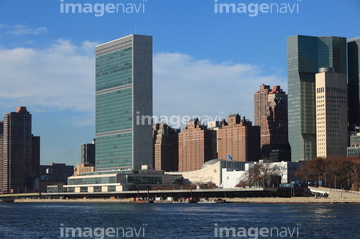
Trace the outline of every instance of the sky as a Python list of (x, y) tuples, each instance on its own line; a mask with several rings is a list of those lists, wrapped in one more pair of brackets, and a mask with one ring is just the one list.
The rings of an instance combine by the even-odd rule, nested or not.
[[(169, 124), (177, 125), (180, 120), (199, 115), (201, 120), (227, 118), (230, 113), (238, 113), (253, 121), (253, 95), (262, 84), (279, 85), (287, 92), (287, 79), (286, 38), (293, 35), (328, 36), (339, 36), (349, 38), (360, 37), (360, 0), (154, 0), (0, 0), (0, 115), (15, 111), (18, 106), (26, 106), (32, 115), (33, 124), (32, 133), (41, 137), (41, 164), (60, 163), (74, 165), (81, 162), (80, 151), (82, 143), (90, 143), (95, 136), (95, 46), (131, 34), (153, 35), (153, 83), (154, 115), (162, 119), (169, 119)], [(81, 4), (73, 12), (70, 4)], [(233, 13), (231, 4), (235, 4), (236, 8)]]

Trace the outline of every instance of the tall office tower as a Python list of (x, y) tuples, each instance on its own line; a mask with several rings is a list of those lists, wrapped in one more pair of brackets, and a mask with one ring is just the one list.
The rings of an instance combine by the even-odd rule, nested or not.
[(268, 113), (268, 99), (269, 93), (271, 90), (269, 85), (264, 85), (264, 84), (260, 86), (260, 90), (255, 93), (254, 96), (254, 125), (257, 126), (261, 126), (262, 121), (262, 117)]
[(179, 172), (188, 171), (192, 171), (196, 170), (201, 169), (202, 165), (207, 161), (217, 158), (216, 147), (216, 131), (207, 129), (208, 128), (200, 123), (199, 119), (195, 119), (188, 122), (186, 126), (183, 130), (183, 132), (179, 133)]
[(152, 36), (131, 35), (96, 46), (96, 163), (96, 171), (130, 169), (141, 169), (141, 165), (152, 165), (153, 158), (152, 153), (152, 98)]
[(348, 99), (349, 115), (348, 113), (349, 121), (349, 130), (353, 132), (355, 127), (360, 126), (360, 37), (352, 39), (349, 39), (347, 44), (348, 48)]
[(81, 146), (81, 164), (83, 164), (85, 166), (95, 166), (95, 140), (93, 143), (89, 143), (83, 144)]
[(175, 129), (170, 126), (166, 124), (153, 124), (153, 131), (154, 153), (154, 170), (174, 171), (178, 171), (178, 137), (181, 129)]
[(317, 157), (340, 156), (347, 156), (348, 129), (347, 94), (347, 79), (346, 74), (340, 73), (333, 73), (333, 68), (321, 68), (320, 73), (316, 74), (316, 120), (317, 142)]
[[(26, 107), (18, 107), (16, 112), (7, 113), (4, 117), (3, 146), (3, 159), (2, 157), (3, 165), (2, 174), (3, 182), (3, 193), (22, 192), (26, 192), (27, 190), (32, 188), (31, 181), (31, 177), (38, 175), (33, 175), (32, 168), (39, 168), (39, 159), (35, 157), (34, 162), (32, 156), (41, 155), (31, 151), (34, 149), (40, 149), (39, 142), (40, 142), (39, 138), (32, 135), (31, 123), (31, 114), (27, 111)], [(35, 140), (33, 148), (33, 138)]]
[(288, 67), (288, 113), (289, 141), (291, 148), (292, 161), (306, 161), (316, 157), (316, 116), (315, 109), (316, 105), (315, 98), (315, 74), (318, 73), (318, 69), (324, 67), (329, 67), (334, 68), (336, 73), (342, 73), (346, 74), (346, 39), (341, 37), (334, 37), (332, 36), (318, 37), (295, 35), (287, 38)]
[(223, 123), (222, 127), (218, 129), (217, 133), (218, 155), (220, 159), (226, 159), (230, 156), (233, 161), (254, 161), (260, 159), (260, 126), (252, 126), (252, 121), (246, 120), (244, 116), (241, 120), (239, 113), (228, 116), (228, 123)]

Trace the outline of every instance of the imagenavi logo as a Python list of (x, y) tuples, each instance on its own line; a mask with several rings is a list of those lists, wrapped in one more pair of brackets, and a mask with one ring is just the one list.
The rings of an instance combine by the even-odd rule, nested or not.
[(255, 17), (261, 14), (296, 14), (300, 12), (300, 4), (301, 0), (289, 0), (289, 3), (281, 3), (273, 2), (265, 3), (267, 2), (261, 3), (250, 3), (252, 2), (244, 3), (245, 2), (239, 3), (235, 3), (228, 0), (214, 0), (214, 13), (219, 14), (243, 14), (247, 15), (251, 17)]
[(120, 0), (114, 1), (116, 3), (107, 3), (95, 2), (91, 3), (90, 1), (83, 3), (76, 2), (69, 0), (60, 0), (60, 13), (67, 14), (92, 14), (96, 17), (101, 17), (107, 14), (141, 14), (145, 13), (147, 0), (132, 0), (135, 2), (120, 2)]

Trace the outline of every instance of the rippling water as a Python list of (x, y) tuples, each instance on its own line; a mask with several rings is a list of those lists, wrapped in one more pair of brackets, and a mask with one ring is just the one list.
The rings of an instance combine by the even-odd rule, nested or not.
[[(360, 238), (360, 205), (352, 204), (222, 204), (129, 204), (99, 203), (77, 204), (65, 203), (61, 204), (17, 203), (0, 204), (0, 238), (120, 238), (126, 237), (131, 238), (221, 238), (220, 236), (232, 238), (337, 238)], [(270, 233), (266, 234), (266, 230), (272, 228), (278, 228), (278, 233), (270, 237)], [(71, 234), (73, 228), (79, 228), (81, 234)], [(113, 230), (118, 230), (118, 237), (116, 235)], [(288, 230), (285, 236), (284, 227)], [(262, 228), (264, 234), (259, 234)], [(70, 231), (66, 232), (70, 227)], [(282, 230), (283, 234), (279, 234)]]

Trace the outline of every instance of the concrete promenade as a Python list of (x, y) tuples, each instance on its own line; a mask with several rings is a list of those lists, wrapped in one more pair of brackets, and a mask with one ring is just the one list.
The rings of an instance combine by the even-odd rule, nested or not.
[[(322, 187), (309, 187), (310, 190), (317, 193), (319, 195), (308, 197), (294, 197), (290, 198), (282, 197), (268, 197), (264, 196), (258, 197), (224, 197), (225, 194), (218, 194), (223, 196), (213, 197), (208, 197), (210, 202), (220, 198), (230, 203), (328, 203), (332, 204), (337, 203), (360, 203), (360, 191), (352, 191), (337, 189), (333, 189)], [(114, 197), (100, 198), (79, 198), (59, 199), (41, 199), (19, 198), (15, 198), (13, 202), (20, 203), (130, 203), (132, 198), (128, 198), (118, 199)], [(194, 193), (200, 190), (194, 190), (193, 193)], [(158, 190), (157, 193), (161, 193)], [(326, 194), (326, 196), (320, 196)], [(195, 195), (198, 197), (200, 195)]]

